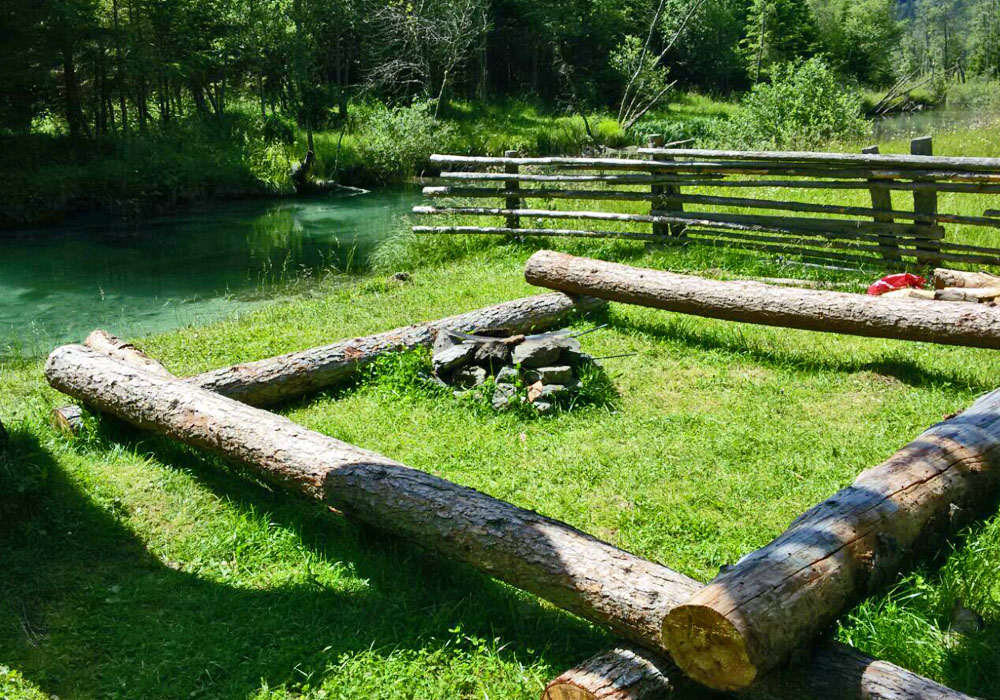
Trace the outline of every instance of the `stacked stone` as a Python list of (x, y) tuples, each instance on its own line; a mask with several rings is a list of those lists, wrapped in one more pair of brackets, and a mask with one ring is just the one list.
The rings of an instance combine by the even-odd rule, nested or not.
[[(434, 346), (432, 357), (435, 377), (443, 383), (456, 389), (456, 395), (479, 386), (492, 377), (497, 385), (492, 405), (500, 411), (519, 401), (529, 403), (541, 413), (550, 412), (554, 406), (554, 400), (562, 396), (569, 396), (580, 389), (578, 371), (583, 364), (593, 362), (592, 358), (582, 351), (578, 340), (566, 334), (550, 334), (526, 337), (521, 335), (500, 339), (460, 336), (442, 332)], [(519, 389), (519, 381), (527, 390)]]

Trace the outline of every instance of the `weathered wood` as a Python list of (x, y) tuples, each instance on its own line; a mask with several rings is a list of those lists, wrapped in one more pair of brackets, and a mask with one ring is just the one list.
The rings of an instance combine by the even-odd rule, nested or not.
[(677, 681), (684, 682), (675, 665), (663, 655), (650, 652), (641, 647), (623, 645), (599, 654), (568, 670), (549, 683), (542, 692), (541, 700), (661, 700), (674, 692)]
[[(893, 223), (894, 219), (893, 215), (886, 213), (893, 208), (891, 191), (879, 185), (877, 180), (871, 180), (869, 189), (873, 209), (875, 210), (872, 214), (874, 221), (884, 223)], [(891, 262), (899, 261), (899, 255), (887, 250), (884, 254), (885, 259)], [(876, 145), (864, 149), (863, 154), (878, 154), (880, 148)], [(891, 236), (885, 236), (882, 241), (882, 245), (893, 248), (893, 241)]]
[[(916, 191), (913, 193), (914, 211), (919, 214), (930, 215), (937, 215), (938, 200), (936, 191)], [(929, 136), (911, 140), (911, 154), (924, 163), (936, 159), (932, 158), (933, 151), (932, 140)], [(934, 252), (940, 250), (939, 246), (931, 243), (921, 247), (924, 250)], [(921, 262), (930, 261), (928, 257), (922, 256), (918, 258)], [(918, 181), (923, 180), (919, 177)]]
[[(516, 209), (521, 207), (521, 198), (516, 194), (507, 197), (505, 201), (505, 207), (509, 209)], [(519, 228), (520, 224), (519, 217), (515, 215), (507, 216), (506, 227), (514, 229)], [(517, 179), (511, 179), (504, 182), (504, 187), (510, 191), (516, 191), (519, 187), (519, 183)], [(519, 171), (519, 166), (515, 165), (505, 165), (505, 173), (512, 175), (517, 175)], [(505, 157), (510, 158), (515, 158), (519, 153), (515, 150), (505, 151)]]
[[(304, 428), (287, 419), (169, 377), (159, 376), (82, 346), (64, 346), (50, 354), (44, 373), (55, 388), (121, 419), (256, 469), (263, 477), (289, 490), (334, 506), (352, 517), (427, 547), (547, 599), (559, 607), (606, 626), (622, 636), (646, 647), (660, 648), (660, 623), (668, 611), (703, 587), (700, 582), (633, 555), (561, 523)], [(868, 659), (839, 644), (828, 643), (818, 646), (813, 664), (823, 666), (822, 678), (809, 668), (775, 675), (784, 694), (789, 687), (801, 698), (859, 700), (886, 696), (872, 694), (885, 686), (900, 690), (893, 698), (910, 698), (906, 690), (932, 684), (900, 668)], [(858, 670), (878, 663), (884, 668), (877, 680)]]
[(933, 292), (933, 296), (936, 300), (947, 301), (974, 302), (976, 303), (993, 301), (1000, 296), (1000, 286), (994, 287), (971, 288), (957, 287), (938, 289)]
[(272, 405), (330, 387), (354, 377), (359, 369), (386, 353), (431, 346), (441, 330), (511, 335), (542, 330), (565, 321), (575, 312), (595, 309), (602, 303), (592, 299), (574, 299), (565, 295), (545, 295), (522, 298), (435, 321), (408, 326), (368, 336), (345, 340), (333, 344), (203, 373), (187, 379), (189, 383), (256, 406)]
[(74, 436), (80, 433), (84, 427), (84, 421), (83, 412), (80, 406), (70, 404), (62, 407), (53, 409), (50, 415), (50, 424), (56, 431), (70, 436)]
[[(744, 688), (808, 644), (854, 602), (880, 589), (901, 571), (912, 567), (915, 555), (935, 551), (947, 537), (982, 514), (993, 510), (1000, 495), (1000, 393), (1000, 389), (978, 399), (968, 410), (930, 428), (887, 461), (862, 473), (854, 483), (796, 519), (782, 535), (719, 575), (687, 603), (671, 610), (663, 622), (664, 643), (676, 663), (692, 678), (711, 687), (730, 691)], [(929, 304), (946, 308), (966, 308), (962, 305), (906, 300), (909, 305)]]
[[(817, 646), (788, 668), (765, 676), (751, 690), (749, 697), (768, 697), (786, 700), (845, 700), (852, 698), (867, 700), (973, 700), (970, 696), (951, 689), (887, 662), (876, 660), (844, 645), (828, 642)], [(666, 700), (678, 689), (678, 697), (699, 697), (693, 693), (685, 693), (684, 689), (691, 684), (666, 655), (643, 647), (628, 644), (597, 655), (562, 674), (547, 685), (541, 700)]]
[(156, 376), (82, 346), (66, 346), (53, 351), (44, 370), (53, 387), (105, 413), (254, 468), (263, 477), (288, 490), (320, 500), (360, 520), (468, 564), (640, 643), (657, 644), (662, 616), (701, 586), (694, 580), (623, 551), (564, 524), (304, 428), (283, 417), (247, 405), (184, 381)]
[(889, 167), (923, 169), (929, 165), (941, 169), (951, 168), (1000, 172), (1000, 158), (960, 157), (924, 157), (925, 154), (904, 155), (869, 153), (856, 154), (844, 153), (789, 151), (738, 151), (691, 149), (668, 149), (640, 148), (638, 153), (650, 155), (663, 155), (668, 154), (678, 157), (696, 158), (710, 160), (724, 160), (739, 159), (784, 162), (802, 162), (832, 164), (859, 164)]
[(794, 176), (830, 178), (903, 179), (919, 178), (930, 180), (1000, 183), (1000, 171), (947, 170), (921, 169), (892, 169), (861, 165), (849, 165), (836, 167), (819, 164), (791, 164), (761, 160), (740, 160), (711, 162), (646, 160), (605, 158), (601, 159), (553, 157), (541, 158), (507, 158), (464, 156), (445, 156), (431, 155), (431, 162), (484, 166), (555, 166), (567, 168), (610, 170), (628, 170), (640, 172), (649, 172), (754, 174), (758, 175), (777, 174)]
[(121, 339), (103, 330), (96, 330), (89, 334), (84, 342), (85, 346), (121, 361), (139, 366), (156, 375), (167, 377), (175, 376), (159, 362), (140, 350), (136, 346)]
[[(672, 196), (680, 193), (679, 187), (675, 185), (669, 185), (653, 184), (650, 189), (650, 194), (654, 197), (649, 213), (654, 216), (682, 211), (684, 207)], [(671, 225), (665, 225), (654, 222), (651, 226), (651, 231), (654, 235), (661, 236), (667, 235), (679, 237), (683, 235), (683, 226)], [(648, 140), (648, 144), (652, 147), (662, 147), (664, 143), (663, 135), (651, 135)], [(666, 156), (666, 161), (673, 160)]]
[(984, 272), (973, 272), (943, 268), (938, 268), (933, 271), (932, 281), (935, 288), (940, 289), (948, 287), (965, 287), (969, 288), (990, 287), (1000, 285), (1000, 277)]
[(527, 209), (508, 210), (503, 208), (483, 207), (438, 207), (418, 205), (412, 208), (412, 213), (419, 215), (492, 216), (508, 216), (513, 213), (525, 217), (537, 218), (611, 221), (633, 223), (647, 223), (674, 224), (709, 227), (734, 228), (738, 230), (796, 233), (806, 232), (825, 235), (840, 234), (845, 237), (855, 238), (867, 234), (879, 234), (886, 232), (902, 237), (937, 239), (943, 237), (945, 231), (939, 226), (932, 227), (902, 224), (879, 224), (863, 221), (734, 214), (715, 212), (686, 212), (667, 215), (647, 215), (610, 212)]
[[(517, 179), (522, 182), (573, 183), (588, 182), (627, 185), (642, 185), (655, 183), (670, 184), (681, 184), (687, 186), (730, 188), (763, 188), (867, 190), (870, 186), (865, 179), (845, 180), (821, 180), (799, 179), (792, 180), (756, 179), (725, 179), (724, 175), (699, 174), (662, 176), (637, 174), (631, 175), (590, 174), (584, 175), (549, 175), (520, 173)], [(977, 183), (918, 182), (885, 180), (882, 186), (889, 190), (954, 192), (959, 193), (1000, 193), (1000, 184)], [(460, 172), (442, 172), (439, 179), (467, 181), (502, 181), (508, 178), (500, 173)], [(996, 218), (996, 214), (985, 212), (983, 216)]]
[(543, 250), (534, 254), (526, 263), (525, 276), (528, 283), (576, 294), (585, 294), (613, 301), (649, 306), (686, 314), (766, 325), (857, 335), (1000, 349), (1000, 308), (943, 304), (929, 301), (885, 299), (871, 296), (830, 291), (791, 289), (744, 281), (718, 281), (579, 257)]
[[(872, 216), (878, 221), (892, 222), (893, 218), (1000, 228), (1000, 218), (956, 215), (942, 213), (920, 214), (911, 211), (891, 209), (891, 200), (885, 202), (886, 209), (740, 197), (710, 195), (675, 194), (670, 198), (678, 202), (721, 206), (854, 216)], [(545, 188), (508, 191), (502, 188), (466, 188), (443, 186), (423, 187), (423, 195), (433, 198), (504, 198), (515, 194), (524, 199), (562, 199), (604, 201), (631, 201), (640, 202), (653, 201), (658, 195), (634, 191), (593, 189), (583, 190), (565, 190)], [(732, 185), (728, 182), (708, 183), (689, 183), (724, 188)], [(880, 182), (878, 189), (888, 195), (887, 189)]]
[(418, 234), (455, 234), (459, 235), (468, 234), (539, 236), (566, 237), (599, 238), (616, 238), (640, 240), (659, 242), (671, 240), (668, 236), (660, 236), (648, 233), (632, 232), (600, 231), (569, 229), (522, 228), (514, 229), (503, 227), (450, 226), (413, 226), (412, 231)]

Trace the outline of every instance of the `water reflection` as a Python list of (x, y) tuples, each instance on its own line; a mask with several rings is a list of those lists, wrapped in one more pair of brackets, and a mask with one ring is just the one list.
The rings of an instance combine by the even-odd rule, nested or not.
[(98, 218), (56, 229), (0, 232), (0, 354), (33, 355), (44, 353), (58, 343), (79, 340), (96, 326), (129, 336), (214, 320), (261, 302), (285, 290), (284, 282), (322, 269), (361, 270), (375, 244), (402, 225), (401, 218), (420, 197), (414, 193), (394, 192), (265, 202), (218, 203), (178, 216), (160, 218), (125, 227)]

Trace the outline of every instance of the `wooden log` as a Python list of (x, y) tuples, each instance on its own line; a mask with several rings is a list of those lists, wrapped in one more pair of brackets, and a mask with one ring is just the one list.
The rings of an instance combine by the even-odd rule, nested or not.
[(597, 655), (568, 670), (549, 683), (542, 692), (541, 700), (662, 700), (674, 692), (679, 676), (675, 665), (666, 657), (633, 645), (622, 645)]
[(514, 335), (542, 330), (566, 321), (573, 313), (598, 308), (604, 303), (593, 299), (576, 299), (561, 294), (528, 297), (499, 304), (435, 321), (408, 326), (368, 336), (345, 340), (329, 345), (202, 373), (186, 380), (192, 385), (207, 389), (255, 406), (273, 405), (330, 387), (354, 377), (359, 369), (385, 354), (421, 347), (430, 347), (441, 330), (500, 335)]
[(954, 301), (979, 303), (995, 301), (1000, 295), (1000, 286), (996, 287), (970, 288), (954, 287), (935, 290), (933, 298), (942, 301)]
[[(787, 180), (761, 179), (725, 179), (725, 175), (675, 173), (669, 176), (647, 175), (626, 175), (590, 174), (584, 175), (550, 175), (521, 173), (517, 177), (520, 182), (569, 183), (582, 183), (589, 182), (610, 184), (639, 185), (658, 183), (691, 186), (729, 188), (773, 188), (866, 190), (870, 187), (867, 181), (862, 179), (848, 180), (821, 180), (799, 179)], [(977, 183), (921, 182), (885, 180), (882, 187), (892, 190), (915, 191), (921, 190), (928, 191), (966, 193), (1000, 193), (1000, 184)], [(439, 180), (478, 181), (502, 181), (509, 178), (503, 174), (495, 173), (464, 172), (441, 172)], [(995, 218), (1000, 215), (986, 211), (983, 216)]]
[(712, 226), (745, 230), (796, 233), (803, 232), (827, 234), (838, 233), (848, 237), (855, 237), (865, 234), (891, 233), (898, 236), (929, 238), (936, 240), (944, 236), (943, 228), (901, 224), (879, 224), (863, 221), (734, 214), (714, 212), (686, 212), (673, 214), (649, 215), (610, 212), (526, 209), (512, 210), (488, 207), (438, 207), (418, 205), (412, 208), (412, 213), (419, 215), (490, 216), (509, 216), (512, 212), (524, 217), (558, 219), (567, 219), (645, 223), (675, 224), (708, 227)]
[[(970, 696), (951, 689), (887, 662), (876, 660), (854, 649), (837, 643), (828, 642), (818, 646), (793, 665), (763, 678), (751, 690), (749, 697), (768, 697), (786, 700), (843, 700), (850, 698), (869, 700), (973, 700)], [(666, 700), (677, 689), (678, 697), (697, 696), (683, 691), (690, 684), (664, 653), (627, 644), (599, 654), (562, 674), (545, 687), (541, 700)]]
[(544, 158), (506, 158), (463, 156), (441, 156), (431, 155), (431, 162), (471, 165), (502, 166), (514, 165), (523, 166), (554, 166), (567, 168), (613, 170), (628, 170), (640, 172), (671, 173), (752, 174), (763, 175), (774, 174), (809, 177), (831, 178), (906, 179), (917, 178), (934, 181), (954, 181), (1000, 183), (1000, 171), (938, 170), (923, 168), (890, 169), (864, 165), (826, 166), (818, 164), (791, 164), (762, 161), (734, 161), (712, 162), (677, 161), (648, 161), (631, 159), (550, 157)]
[(670, 241), (670, 237), (638, 232), (598, 231), (571, 229), (524, 228), (512, 229), (504, 227), (450, 226), (413, 226), (412, 231), (418, 234), (448, 234), (465, 235), (474, 234), (497, 235), (547, 236), (556, 237), (609, 238), (616, 238), (640, 240), (656, 242)]
[[(285, 418), (172, 378), (156, 375), (83, 346), (57, 347), (46, 363), (45, 376), (55, 388), (141, 428), (151, 430), (255, 469), (260, 475), (286, 489), (333, 506), (359, 520), (467, 564), (543, 598), (646, 647), (660, 648), (661, 623), (666, 613), (704, 586), (695, 580), (624, 551), (556, 521), (408, 467), (371, 452), (306, 429)], [(800, 697), (862, 699), (881, 697), (872, 693), (884, 686), (898, 690), (897, 698), (912, 697), (904, 692), (930, 683), (888, 663), (877, 682), (858, 671), (859, 663), (879, 664), (841, 645), (829, 642), (818, 647), (814, 663), (824, 666), (822, 678), (812, 671), (795, 669), (777, 675), (783, 695), (789, 687)], [(821, 687), (824, 695), (812, 694), (813, 687)]]
[(638, 153), (652, 155), (665, 155), (712, 160), (726, 160), (737, 159), (785, 162), (789, 161), (831, 164), (855, 164), (922, 169), (928, 167), (928, 163), (939, 169), (951, 168), (1000, 172), (1000, 158), (960, 157), (925, 157), (921, 154), (907, 155), (868, 153), (863, 154), (792, 151), (788, 152), (774, 151), (738, 151), (691, 149), (670, 149), (640, 148)]
[(525, 278), (530, 283), (575, 294), (585, 294), (613, 301), (649, 306), (687, 314), (758, 324), (855, 335), (931, 342), (943, 344), (1000, 349), (1000, 310), (982, 306), (972, 307), (917, 300), (899, 300), (821, 290), (799, 290), (743, 281), (718, 281), (584, 258), (543, 250), (534, 254), (526, 263)]
[(69, 436), (74, 436), (79, 434), (84, 428), (84, 418), (82, 408), (79, 406), (70, 404), (65, 406), (53, 409), (50, 415), (50, 424), (56, 431)]
[[(518, 209), (521, 205), (521, 199), (516, 193), (511, 196), (508, 196), (505, 201), (505, 207), (509, 209)], [(513, 215), (507, 217), (506, 226), (513, 229), (519, 228), (520, 224), (519, 217)], [(507, 190), (516, 191), (519, 187), (519, 181), (513, 178), (504, 182), (504, 186)], [(506, 174), (511, 175), (517, 175), (519, 171), (519, 166), (515, 165), (506, 165), (504, 169)], [(515, 150), (505, 151), (505, 157), (510, 158), (515, 158), (519, 153)]]
[[(873, 209), (877, 211), (872, 214), (874, 221), (884, 223), (894, 223), (894, 216), (886, 212), (893, 209), (891, 191), (879, 185), (879, 181), (872, 179), (870, 187), (870, 195)], [(890, 251), (883, 254), (886, 260), (892, 262), (896, 262), (900, 259), (898, 255)], [(863, 154), (878, 154), (880, 148), (876, 145), (864, 149)], [(882, 244), (888, 247), (892, 247), (894, 243), (890, 235), (883, 238)]]
[(973, 272), (943, 268), (938, 268), (933, 271), (932, 281), (935, 289), (943, 289), (947, 287), (964, 287), (968, 288), (989, 287), (1000, 285), (1000, 277), (984, 272)]
[(698, 589), (699, 582), (630, 554), (560, 523), (307, 429), (281, 417), (180, 380), (156, 376), (82, 346), (67, 346), (54, 350), (45, 366), (46, 377), (55, 388), (105, 413), (251, 467), (263, 477), (288, 490), (322, 501), (356, 518), (462, 562), (537, 595), (638, 643), (658, 644), (660, 623), (666, 612)]
[[(921, 214), (911, 211), (891, 209), (891, 201), (880, 200), (886, 208), (874, 208), (823, 204), (742, 197), (729, 197), (713, 195), (676, 194), (671, 196), (671, 201), (719, 206), (828, 214), (850, 216), (872, 217), (879, 221), (892, 223), (894, 219), (904, 219), (1000, 228), (1000, 218), (957, 215), (943, 213)], [(658, 196), (652, 193), (618, 190), (564, 190), (545, 188), (510, 191), (500, 188), (464, 188), (443, 186), (423, 187), (423, 195), (433, 198), (504, 198), (515, 194), (524, 199), (562, 199), (604, 201), (630, 201), (641, 202), (652, 201)], [(729, 182), (713, 182), (706, 185), (720, 188), (731, 186)], [(880, 182), (877, 189), (888, 195), (888, 191)], [(693, 185), (707, 183), (684, 183)]]
[[(914, 210), (917, 214), (930, 215), (937, 214), (938, 208), (937, 191), (915, 191), (913, 194)], [(921, 161), (926, 162), (933, 160), (932, 156), (933, 152), (932, 138), (929, 136), (911, 140), (911, 154)], [(932, 252), (940, 250), (940, 246), (931, 243), (921, 248)], [(932, 259), (922, 256), (917, 259), (921, 262), (927, 262)]]
[[(862, 473), (854, 483), (796, 519), (781, 536), (722, 573), (685, 604), (671, 610), (663, 622), (663, 641), (674, 661), (693, 679), (720, 690), (740, 690), (788, 659), (794, 651), (810, 643), (854, 602), (876, 591), (913, 565), (915, 555), (931, 552), (977, 516), (994, 510), (1000, 491), (1000, 389), (978, 399), (967, 411), (932, 427), (885, 462)], [(913, 300), (908, 305), (931, 304), (948, 309), (963, 306)]]

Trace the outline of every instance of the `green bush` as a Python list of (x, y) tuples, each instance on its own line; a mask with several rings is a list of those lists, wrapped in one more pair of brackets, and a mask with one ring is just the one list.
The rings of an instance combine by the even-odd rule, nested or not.
[(814, 58), (807, 61), (780, 65), (773, 69), (771, 82), (756, 85), (744, 99), (740, 107), (729, 121), (721, 124), (716, 139), (727, 146), (738, 148), (817, 148), (832, 141), (858, 140), (870, 133), (871, 125), (861, 115), (861, 96), (856, 92), (844, 88), (839, 77), (822, 59)]
[(262, 118), (260, 129), (264, 140), (270, 143), (278, 143), (288, 145), (294, 144), (296, 137), (296, 123), (290, 118), (272, 113)]
[(352, 114), (350, 128), (354, 137), (355, 161), (362, 169), (358, 176), (368, 184), (387, 184), (397, 182), (427, 169), (430, 155), (435, 152), (452, 150), (456, 132), (453, 127), (435, 118), (433, 114), (434, 102), (420, 101), (406, 107), (389, 107), (380, 103), (373, 103), (357, 107)]

